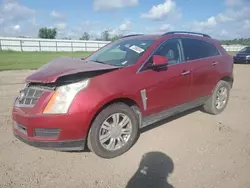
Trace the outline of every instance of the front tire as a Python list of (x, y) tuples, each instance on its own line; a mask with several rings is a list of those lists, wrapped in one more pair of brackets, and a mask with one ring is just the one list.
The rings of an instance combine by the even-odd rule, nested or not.
[(139, 123), (138, 118), (133, 109), (123, 103), (114, 103), (107, 107), (102, 110), (96, 117), (93, 122), (88, 135), (88, 145), (89, 149), (97, 155), (103, 158), (113, 158), (121, 155), (128, 151), (136, 141), (138, 134)]
[(217, 115), (224, 111), (228, 103), (229, 99), (230, 89), (230, 85), (228, 82), (221, 80), (221, 82), (220, 80), (216, 86), (215, 90), (214, 90), (212, 95), (209, 100), (205, 103), (203, 107), (204, 111), (208, 113), (213, 115)]

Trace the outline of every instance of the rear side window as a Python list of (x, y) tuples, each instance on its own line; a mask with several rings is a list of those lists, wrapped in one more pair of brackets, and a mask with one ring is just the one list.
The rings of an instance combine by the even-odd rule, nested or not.
[(206, 56), (209, 57), (221, 55), (220, 54), (218, 50), (212, 43), (204, 41), (202, 41), (204, 45), (206, 52)]
[(196, 39), (182, 39), (183, 43), (184, 52), (185, 56), (185, 60), (187, 61), (204, 58), (215, 56), (221, 55), (220, 54), (216, 47), (212, 44), (208, 42), (202, 40)]

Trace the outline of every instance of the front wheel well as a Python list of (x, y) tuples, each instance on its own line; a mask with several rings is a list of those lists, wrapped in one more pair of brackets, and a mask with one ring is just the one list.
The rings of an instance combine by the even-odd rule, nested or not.
[(116, 99), (111, 101), (105, 104), (96, 114), (94, 118), (95, 118), (98, 113), (105, 108), (110, 105), (116, 103), (123, 103), (127, 105), (132, 108), (132, 109), (136, 114), (138, 118), (139, 122), (139, 125), (141, 125), (141, 120), (142, 116), (141, 111), (138, 104), (133, 100), (129, 98), (118, 98)]
[(136, 114), (138, 118), (139, 122), (139, 125), (141, 125), (141, 117), (142, 119), (141, 111), (138, 104), (133, 100), (129, 98), (118, 98), (116, 99), (115, 99), (111, 101), (110, 101), (102, 106), (95, 114), (92, 120), (88, 129), (88, 134), (86, 135), (88, 135), (93, 122), (98, 114), (104, 109), (110, 105), (116, 103), (123, 103), (127, 105), (132, 108), (132, 109)]
[(101, 111), (108, 106), (115, 103), (123, 103), (127, 105), (133, 109), (133, 110), (137, 109), (136, 110), (140, 111), (139, 105), (133, 100), (129, 98), (119, 98), (115, 99), (111, 101), (110, 101), (104, 105), (99, 109), (94, 118), (96, 117), (96, 115), (100, 113), (100, 111)]

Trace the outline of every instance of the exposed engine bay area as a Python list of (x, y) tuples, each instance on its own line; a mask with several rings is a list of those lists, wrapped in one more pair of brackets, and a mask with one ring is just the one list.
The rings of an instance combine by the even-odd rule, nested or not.
[(120, 68), (111, 68), (113, 69), (95, 70), (96, 71), (81, 72), (73, 74), (67, 75), (62, 76), (58, 78), (57, 79), (55, 82), (48, 83), (34, 82), (28, 82), (27, 85), (29, 87), (33, 87), (31, 86), (37, 87), (41, 87), (48, 90), (55, 90), (56, 88), (57, 87), (68, 84), (73, 83), (86, 79), (94, 77), (111, 72), (112, 71), (119, 69)]

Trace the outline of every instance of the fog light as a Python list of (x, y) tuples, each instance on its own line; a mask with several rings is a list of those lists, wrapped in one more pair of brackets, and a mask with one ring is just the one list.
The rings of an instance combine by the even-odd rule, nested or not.
[(60, 133), (60, 129), (52, 128), (36, 128), (35, 131), (35, 135), (33, 135), (37, 137), (50, 138), (54, 138), (58, 137), (59, 133)]
[(27, 128), (24, 126), (20, 124), (15, 121), (13, 122), (14, 124), (14, 128), (23, 134), (27, 136)]

